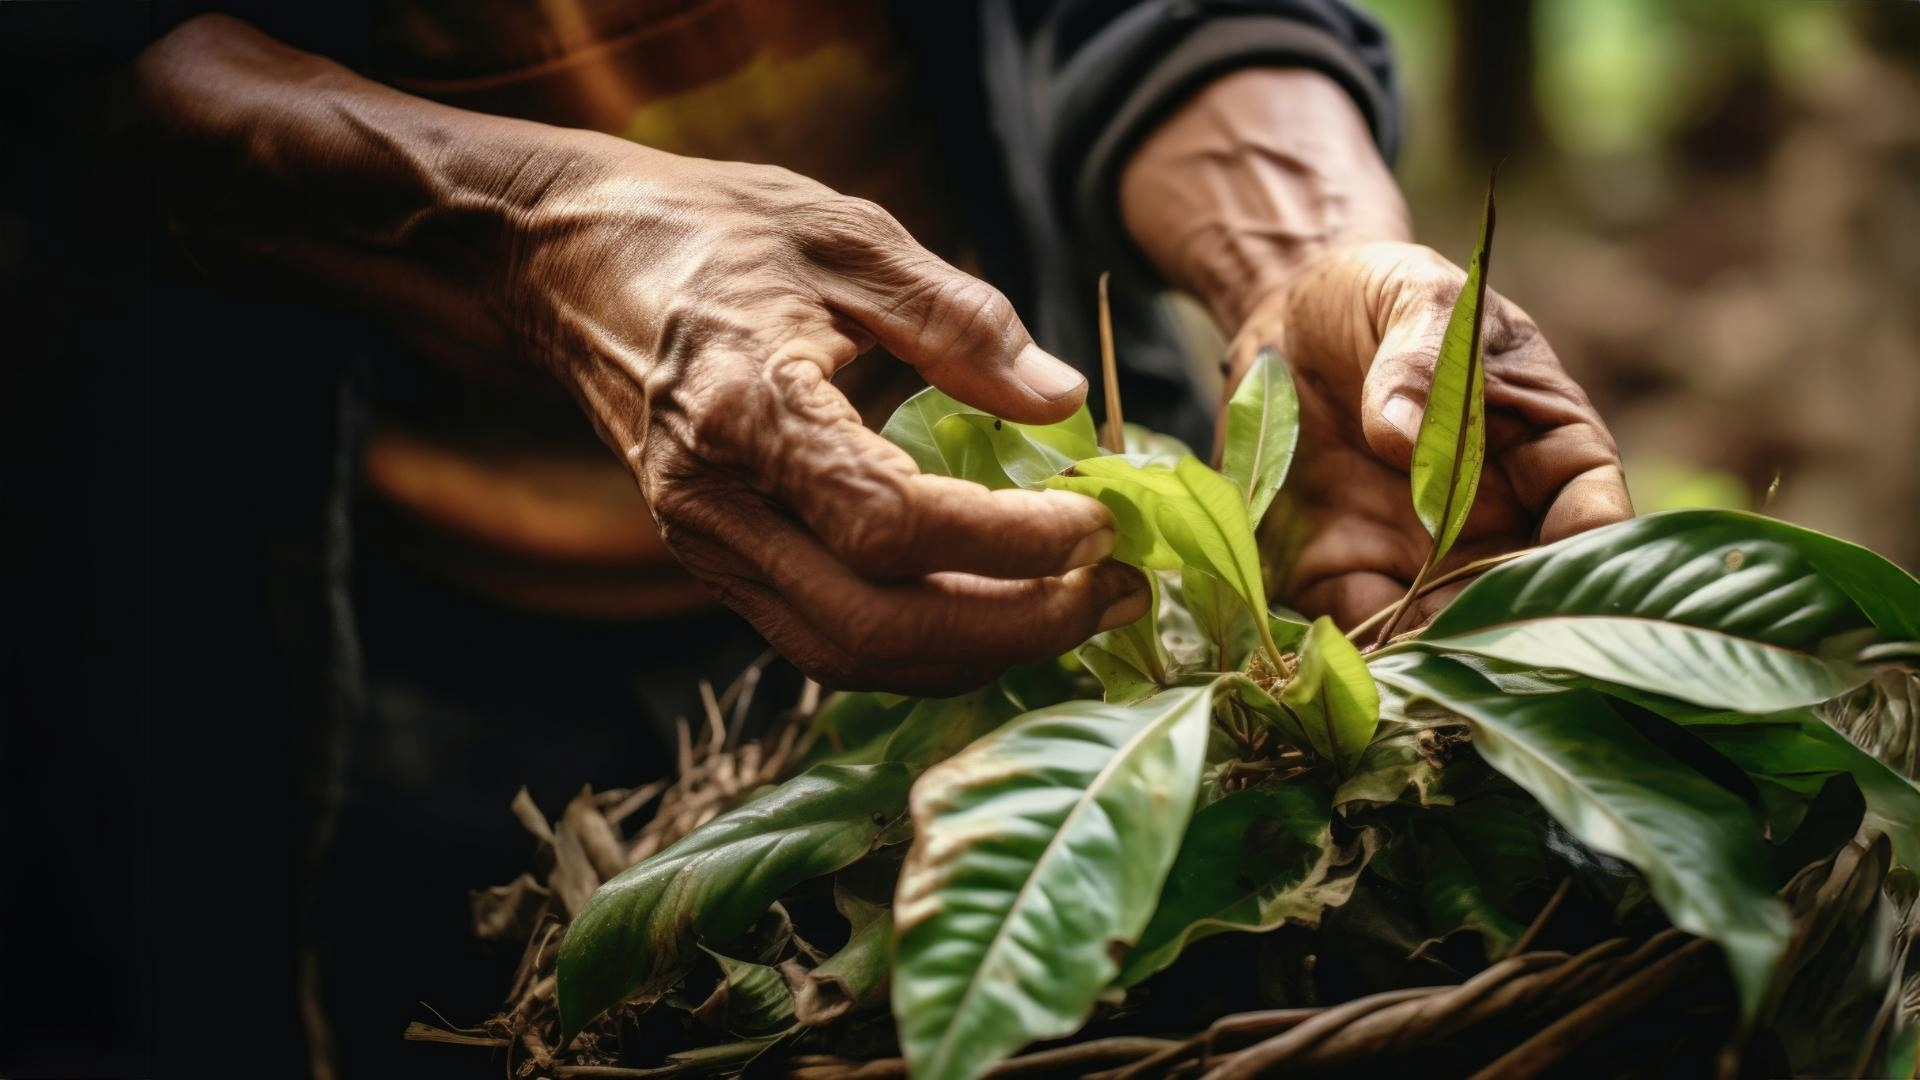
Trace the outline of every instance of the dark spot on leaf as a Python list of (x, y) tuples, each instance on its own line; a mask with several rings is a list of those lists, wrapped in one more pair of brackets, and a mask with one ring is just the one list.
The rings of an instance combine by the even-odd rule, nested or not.
[(996, 418), (994, 422), (994, 429), (997, 431), (1003, 430), (1003, 420)]
[(1117, 967), (1122, 965), (1129, 948), (1128, 944), (1114, 938), (1107, 943), (1107, 947), (1110, 958)]
[(1738, 549), (1728, 550), (1723, 558), (1723, 562), (1727, 570), (1731, 571), (1738, 570), (1744, 562), (1744, 554)]

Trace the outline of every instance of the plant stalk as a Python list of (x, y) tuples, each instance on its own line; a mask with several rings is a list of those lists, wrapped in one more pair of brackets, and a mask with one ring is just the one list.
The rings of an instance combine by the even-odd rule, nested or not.
[(1109, 273), (1103, 272), (1098, 281), (1098, 319), (1105, 411), (1106, 416), (1101, 441), (1103, 448), (1114, 454), (1125, 453), (1125, 439), (1109, 298)]

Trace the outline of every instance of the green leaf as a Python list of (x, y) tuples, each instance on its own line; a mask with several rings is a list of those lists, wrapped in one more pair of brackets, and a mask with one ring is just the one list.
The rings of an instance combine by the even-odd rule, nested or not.
[(1442, 611), (1422, 637), (1445, 637), (1522, 619), (1576, 615), (1638, 616), (1699, 627), (1786, 648), (1811, 649), (1849, 631), (1872, 625), (1893, 640), (1920, 640), (1920, 582), (1890, 562), (1856, 545), (1768, 518), (1734, 511), (1690, 510), (1653, 515), (1583, 533), (1487, 571)]
[(624, 871), (600, 887), (568, 929), (558, 956), (558, 995), (564, 1033), (569, 1039), (600, 1013), (622, 1000), (653, 998), (685, 976), (697, 958), (697, 942), (725, 942), (741, 934), (782, 895), (801, 882), (838, 870), (864, 855), (876, 837), (899, 816), (906, 799), (911, 772), (897, 763), (859, 766), (819, 765), (755, 800), (707, 823), (670, 847)]
[(1493, 185), (1489, 183), (1478, 244), (1470, 262), (1464, 286), (1452, 312), (1440, 349), (1412, 458), (1411, 474), (1414, 506), (1420, 520), (1435, 540), (1427, 565), (1438, 565), (1464, 527), (1477, 491), (1485, 455), (1484, 378), (1482, 328), (1488, 265), (1495, 218)]
[(1371, 740), (1380, 718), (1380, 701), (1373, 677), (1359, 651), (1327, 616), (1315, 620), (1301, 644), (1296, 672), (1279, 693), (1279, 703), (1297, 718), (1315, 750), (1323, 758), (1336, 764), (1343, 776), (1351, 774)]
[(968, 1080), (1030, 1040), (1068, 1034), (1081, 1024), (1117, 970), (1113, 946), (1135, 941), (1146, 925), (1195, 803), (1209, 732), (1211, 686), (1179, 687), (1132, 706), (1074, 701), (1029, 714), (924, 774), (912, 793), (915, 838), (899, 881), (894, 908), (897, 927), (893, 1007), (909, 1069), (920, 1080)]
[(1183, 457), (1197, 456), (1185, 442), (1174, 436), (1154, 431), (1138, 424), (1124, 423), (1123, 427), (1125, 456), (1135, 459), (1138, 465), (1160, 464), (1170, 467)]
[(898, 408), (880, 433), (907, 451), (924, 473), (965, 478), (995, 489), (1016, 486), (1032, 487), (1076, 461), (1099, 454), (1090, 414), (1084, 405), (1065, 421), (1050, 425), (1025, 425), (1004, 421), (966, 405), (931, 387), (914, 395)]
[(1445, 657), (1399, 655), (1372, 664), (1377, 678), (1453, 711), (1471, 723), (1474, 746), (1485, 761), (1534, 796), (1555, 819), (1590, 847), (1628, 861), (1645, 875), (1653, 895), (1675, 926), (1718, 942), (1724, 949), (1748, 1016), (1759, 1007), (1788, 936), (1787, 914), (1771, 887), (1770, 859), (1758, 819), (1744, 802), (1661, 751), (1611, 711), (1600, 696), (1587, 690), (1519, 697), (1506, 695), (1473, 669)]
[(1204, 667), (1214, 671), (1234, 671), (1244, 669), (1248, 659), (1260, 646), (1260, 637), (1254, 614), (1239, 597), (1212, 575), (1189, 567), (1182, 570), (1180, 578), (1180, 600), (1191, 614), (1201, 636), (1206, 643), (1207, 658)]
[(1414, 819), (1409, 834), (1422, 865), (1421, 900), (1427, 911), (1430, 931), (1442, 939), (1461, 928), (1481, 933), (1490, 961), (1505, 954), (1526, 926), (1510, 912), (1512, 902), (1524, 886), (1544, 880), (1548, 876), (1547, 845), (1537, 806), (1520, 799), (1495, 796), (1465, 801), (1450, 809)]
[(873, 919), (857, 929), (844, 947), (810, 971), (793, 974), (793, 1003), (796, 1019), (804, 1026), (821, 1026), (832, 1023), (848, 1013), (883, 1003), (888, 984), (893, 923), (891, 913), (883, 910)]
[(1778, 724), (1723, 726), (1698, 723), (1688, 728), (1753, 776), (1788, 786), (1806, 797), (1816, 793), (1830, 775), (1845, 774), (1854, 777), (1867, 804), (1866, 824), (1890, 837), (1897, 863), (1920, 872), (1920, 790), (1817, 718), (1807, 714), (1796, 726)]
[(1183, 458), (1172, 468), (1144, 468), (1118, 457), (1103, 457), (1077, 463), (1072, 474), (1052, 478), (1046, 486), (1074, 491), (1099, 499), (1115, 515), (1117, 526), (1115, 559), (1147, 570), (1177, 570), (1186, 565), (1210, 574), (1231, 589), (1257, 617), (1256, 628), (1265, 640), (1266, 595), (1254, 536), (1238, 492), (1231, 482), (1193, 458)]
[(795, 1021), (795, 1000), (785, 978), (773, 967), (744, 961), (707, 949), (708, 953), (721, 968), (722, 978), (711, 995), (692, 1014), (694, 1018), (712, 1027), (743, 1037), (757, 1037), (785, 1029)]
[(1467, 653), (1508, 664), (1566, 671), (1598, 680), (1705, 706), (1754, 713), (1770, 713), (1796, 706), (1817, 704), (1837, 696), (1866, 680), (1867, 673), (1855, 665), (1691, 626), (1636, 617), (1578, 616), (1531, 619), (1445, 637), (1422, 638), (1381, 652), (1412, 649)]
[(1225, 420), (1225, 436), (1221, 472), (1244, 493), (1250, 523), (1257, 528), (1288, 473), (1299, 435), (1299, 405), (1293, 381), (1277, 350), (1269, 347), (1261, 349), (1228, 403)]
[(905, 765), (917, 772), (949, 757), (1024, 711), (1007, 694), (997, 679), (979, 690), (952, 698), (918, 700), (888, 738), (881, 756), (883, 761)]
[(1105, 701), (1132, 702), (1150, 696), (1171, 683), (1171, 661), (1162, 639), (1159, 623), (1163, 587), (1156, 572), (1147, 572), (1151, 595), (1148, 611), (1132, 623), (1098, 634), (1080, 647), (1076, 654), (1082, 663), (1103, 684)]
[(1136, 948), (1129, 953), (1117, 982), (1128, 987), (1169, 966), (1188, 945), (1204, 938), (1230, 931), (1264, 932), (1292, 919), (1313, 924), (1323, 909), (1345, 901), (1365, 860), (1335, 845), (1331, 833), (1331, 813), (1325, 788), (1311, 782), (1264, 784), (1228, 794), (1194, 813), (1155, 911)]

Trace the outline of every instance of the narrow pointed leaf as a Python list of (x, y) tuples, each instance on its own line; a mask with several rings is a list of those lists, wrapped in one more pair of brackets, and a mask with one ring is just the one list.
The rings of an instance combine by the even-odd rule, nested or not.
[(1725, 951), (1748, 1016), (1759, 1007), (1789, 934), (1787, 912), (1772, 890), (1770, 860), (1758, 818), (1744, 802), (1657, 748), (1611, 711), (1601, 697), (1587, 690), (1519, 697), (1507, 695), (1474, 670), (1446, 657), (1400, 654), (1374, 663), (1375, 676), (1413, 696), (1426, 698), (1467, 719), (1473, 731), (1473, 745), (1485, 761), (1534, 796), (1557, 821), (1593, 849), (1626, 860), (1645, 876), (1653, 895), (1674, 925), (1718, 943)]
[(1853, 664), (1686, 625), (1634, 617), (1584, 616), (1524, 620), (1451, 636), (1426, 638), (1397, 647), (1472, 654), (1508, 664), (1558, 670), (1710, 707), (1762, 714), (1827, 701), (1864, 682), (1869, 673)]
[(1479, 240), (1443, 338), (1412, 458), (1411, 474), (1414, 503), (1418, 517), (1435, 539), (1429, 565), (1437, 565), (1454, 543), (1466, 521), (1476, 493), (1485, 457), (1484, 374), (1481, 334), (1495, 212), (1493, 185), (1489, 182)]
[(1250, 522), (1257, 528), (1288, 473), (1298, 438), (1299, 406), (1294, 383), (1278, 351), (1270, 347), (1260, 350), (1228, 403), (1221, 472), (1241, 489), (1246, 501)]
[(1731, 511), (1688, 510), (1652, 515), (1580, 534), (1499, 566), (1483, 574), (1442, 611), (1422, 636), (1443, 637), (1527, 618), (1578, 615), (1639, 616), (1705, 628), (1781, 647), (1812, 649), (1836, 636), (1871, 625), (1891, 640), (1920, 640), (1920, 582), (1892, 563), (1863, 548), (1820, 533), (1756, 515)]
[(766, 795), (709, 822), (670, 847), (628, 869), (600, 887), (568, 929), (558, 956), (558, 997), (564, 1032), (569, 1038), (607, 1008), (623, 1000), (653, 998), (682, 978), (696, 961), (698, 942), (722, 943), (741, 934), (782, 895), (801, 882), (835, 871), (863, 856), (878, 835), (902, 814), (911, 774), (903, 765), (882, 764), (858, 766), (818, 765)]
[(924, 774), (912, 793), (915, 840), (901, 875), (894, 908), (897, 927), (893, 1009), (909, 1068), (921, 1080), (970, 1080), (1028, 1041), (1070, 1033), (1080, 1025), (1117, 971), (1114, 951), (1135, 941), (1147, 923), (1195, 803), (1211, 718), (1211, 687), (1179, 687), (1132, 706), (1072, 701), (1029, 714)]
[(1343, 776), (1351, 774), (1371, 740), (1380, 718), (1380, 699), (1371, 673), (1359, 651), (1328, 617), (1317, 618), (1301, 643), (1296, 673), (1280, 692), (1279, 703), (1299, 719), (1317, 753), (1336, 764)]

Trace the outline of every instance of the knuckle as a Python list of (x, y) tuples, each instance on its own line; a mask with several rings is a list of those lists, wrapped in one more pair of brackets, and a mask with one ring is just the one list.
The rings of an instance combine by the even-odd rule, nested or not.
[(1010, 301), (991, 285), (963, 273), (949, 272), (925, 292), (924, 327), (930, 343), (938, 349), (1003, 342), (1018, 321)]
[(876, 578), (902, 577), (910, 573), (917, 548), (917, 518), (912, 503), (890, 481), (873, 485), (863, 498), (847, 501), (846, 505), (859, 507), (859, 511), (839, 518), (835, 546), (853, 568), (864, 576)]

